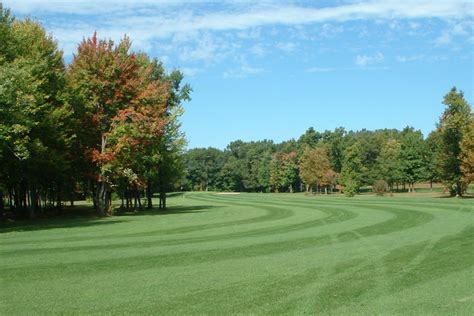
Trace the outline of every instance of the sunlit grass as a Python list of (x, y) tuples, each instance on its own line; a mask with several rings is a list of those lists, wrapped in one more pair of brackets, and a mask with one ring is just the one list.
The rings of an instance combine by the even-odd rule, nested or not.
[(186, 193), (169, 198), (170, 210), (163, 212), (157, 210), (102, 219), (91, 217), (43, 220), (40, 224), (13, 226), (2, 229), (0, 236), (1, 275), (0, 314), (89, 314), (93, 313), (198, 314), (300, 314), (305, 313), (366, 314), (471, 314), (474, 306), (474, 208), (472, 199), (455, 199), (413, 196), (378, 197), (360, 196), (351, 199), (338, 196), (305, 196), (301, 194), (253, 194), (225, 195)]

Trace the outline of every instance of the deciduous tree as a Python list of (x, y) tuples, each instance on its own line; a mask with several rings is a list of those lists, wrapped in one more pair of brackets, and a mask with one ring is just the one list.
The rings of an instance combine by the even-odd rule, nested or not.
[(437, 158), (438, 166), (441, 177), (450, 191), (451, 195), (461, 196), (465, 191), (467, 183), (463, 177), (463, 173), (461, 169), (461, 158), (462, 156), (461, 141), (471, 122), (471, 107), (465, 99), (462, 91), (458, 92), (456, 88), (452, 88), (450, 92), (445, 96), (443, 102), (447, 106), (440, 119), (438, 126), (441, 139), (440, 150)]

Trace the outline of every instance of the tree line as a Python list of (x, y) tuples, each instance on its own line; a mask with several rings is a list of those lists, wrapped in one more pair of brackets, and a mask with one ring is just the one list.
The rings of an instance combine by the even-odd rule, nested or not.
[(159, 208), (166, 208), (166, 193), (175, 189), (260, 192), (330, 192), (336, 189), (353, 196), (363, 187), (378, 184), (393, 190), (403, 186), (411, 190), (418, 181), (443, 182), (452, 195), (462, 195), (473, 178), (474, 138), (472, 110), (461, 92), (453, 88), (444, 98), (445, 109), (435, 130), (425, 139), (421, 132), (409, 127), (402, 130), (347, 131), (343, 128), (320, 132), (311, 127), (298, 139), (276, 144), (270, 140), (252, 142), (234, 141), (224, 150), (212, 148), (198, 148), (185, 151), (186, 142), (178, 119), (183, 113), (183, 102), (190, 100), (191, 87), (183, 82), (183, 74), (177, 70), (167, 72), (162, 63), (141, 52), (132, 52), (130, 39), (125, 37), (117, 43), (99, 38), (94, 34), (80, 42), (71, 62), (67, 65), (57, 44), (40, 24), (30, 19), (17, 20), (0, 3), (0, 217), (7, 212), (17, 217), (35, 217), (50, 210), (60, 212), (65, 202), (86, 198), (91, 200), (98, 215), (105, 216), (112, 211), (112, 199), (119, 199), (123, 208), (152, 207), (154, 193), (159, 192)]
[(57, 44), (39, 23), (30, 19), (17, 20), (0, 4), (0, 216), (8, 210), (18, 217), (33, 217), (50, 209), (61, 210), (64, 201), (90, 197), (98, 214), (103, 216), (111, 212), (111, 203), (114, 196), (122, 200), (122, 207), (152, 207), (153, 192), (160, 192), (160, 208), (166, 208), (166, 192), (173, 189), (180, 177), (185, 140), (180, 128), (179, 118), (183, 111), (182, 103), (190, 99), (191, 87), (182, 83), (183, 75), (178, 69), (167, 73), (162, 63), (141, 52), (132, 52), (130, 39), (125, 37), (117, 43), (98, 38), (96, 33), (80, 42), (70, 64), (66, 65)]
[(212, 148), (197, 148), (187, 151), (185, 155), (185, 178), (182, 186), (182, 190), (215, 191), (273, 192), (314, 191), (328, 193), (336, 189), (350, 196), (357, 194), (363, 187), (371, 186), (381, 191), (403, 189), (413, 192), (415, 183), (424, 181), (432, 183), (441, 182), (452, 195), (463, 195), (474, 176), (474, 120), (471, 108), (461, 91), (454, 88), (444, 97), (443, 103), (446, 107), (439, 120), (436, 129), (425, 138), (421, 132), (411, 127), (407, 127), (402, 130), (391, 129), (348, 131), (341, 127), (331, 131), (318, 132), (311, 127), (295, 141), (294, 139), (277, 144), (270, 140), (251, 142), (233, 141), (223, 150)]

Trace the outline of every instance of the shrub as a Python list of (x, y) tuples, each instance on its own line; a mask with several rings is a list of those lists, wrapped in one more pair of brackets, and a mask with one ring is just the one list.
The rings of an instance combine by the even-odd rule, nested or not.
[(372, 187), (374, 193), (379, 196), (383, 196), (384, 194), (388, 189), (388, 184), (383, 180), (379, 180), (375, 181)]
[(350, 180), (349, 182), (348, 180), (344, 187), (344, 192), (345, 196), (350, 197), (356, 196), (354, 195), (357, 194), (358, 190), (358, 187), (356, 183), (356, 182)]

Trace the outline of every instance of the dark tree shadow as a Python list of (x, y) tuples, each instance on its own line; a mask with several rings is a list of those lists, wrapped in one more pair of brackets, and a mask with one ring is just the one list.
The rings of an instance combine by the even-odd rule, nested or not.
[(466, 194), (460, 197), (452, 196), (448, 195), (438, 196), (434, 198), (449, 199), (473, 199), (474, 197), (474, 195), (470, 194)]
[(46, 230), (60, 228), (87, 227), (109, 225), (124, 222), (127, 220), (121, 219), (107, 218), (106, 220), (95, 217), (86, 217), (76, 218), (69, 217), (65, 218), (48, 218), (32, 220), (27, 220), (12, 222), (0, 223), (0, 234), (4, 233), (15, 232)]
[[(167, 193), (167, 197), (176, 197), (181, 196), (185, 194), (185, 192), (170, 192), (172, 193)], [(159, 195), (156, 196), (159, 197)]]
[(216, 208), (222, 208), (226, 206), (204, 205), (194, 205), (192, 206), (172, 206), (168, 207), (164, 210), (156, 208), (148, 209), (128, 209), (117, 210), (115, 213), (116, 216), (135, 216), (152, 215), (156, 215), (160, 216), (165, 215), (190, 214), (203, 213)]
[(127, 222), (126, 216), (163, 215), (192, 214), (203, 213), (215, 208), (221, 208), (225, 206), (205, 205), (195, 205), (191, 206), (169, 206), (165, 211), (157, 208), (149, 209), (116, 209), (113, 216), (105, 218), (98, 217), (91, 206), (70, 206), (64, 207), (60, 214), (43, 214), (41, 218), (31, 219), (16, 220), (8, 219), (0, 222), (0, 234), (4, 233), (15, 232), (45, 230), (59, 228), (86, 227), (108, 225), (125, 222)]

